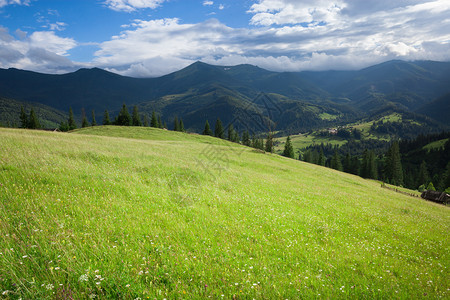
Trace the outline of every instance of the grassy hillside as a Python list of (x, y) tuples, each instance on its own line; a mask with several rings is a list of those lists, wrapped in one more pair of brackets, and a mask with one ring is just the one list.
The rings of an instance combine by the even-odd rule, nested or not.
[(0, 97), (0, 126), (18, 127), (21, 125), (20, 120), (20, 116), (21, 106), (23, 106), (25, 111), (28, 117), (31, 108), (33, 108), (38, 118), (40, 123), (43, 128), (52, 129), (59, 128), (60, 123), (63, 121), (67, 121), (67, 115), (63, 112), (45, 105), (37, 103), (32, 103), (14, 100)]
[(450, 208), (381, 188), (379, 183), (302, 162), (264, 153), (212, 138), (147, 128), (96, 127), (69, 133), (58, 133), (0, 128), (0, 291), (5, 299), (119, 298), (186, 299), (211, 297), (215, 299), (250, 298), (277, 299), (319, 298), (376, 299), (438, 297), (448, 298)]

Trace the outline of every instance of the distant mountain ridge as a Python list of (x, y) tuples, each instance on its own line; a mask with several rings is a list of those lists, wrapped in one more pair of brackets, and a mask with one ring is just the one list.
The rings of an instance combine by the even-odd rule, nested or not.
[[(157, 78), (135, 78), (123, 76), (99, 69), (81, 69), (75, 72), (61, 75), (50, 75), (15, 69), (0, 69), (0, 97), (41, 104), (66, 112), (71, 106), (76, 114), (80, 114), (82, 107), (88, 112), (94, 109), (99, 117), (105, 109), (113, 112), (119, 109), (122, 104), (137, 105), (142, 113), (150, 114), (153, 109), (162, 114), (164, 120), (171, 122), (175, 116), (183, 117), (188, 128), (199, 131), (207, 118), (212, 122), (219, 117), (225, 122), (230, 122), (243, 115), (259, 114), (264, 107), (254, 101), (263, 93), (267, 94), (279, 113), (275, 116), (266, 116), (266, 121), (281, 130), (296, 131), (345, 122), (367, 116), (385, 106), (394, 106), (406, 112), (426, 112), (427, 116), (433, 119), (443, 101), (433, 101), (450, 93), (450, 62), (419, 61), (415, 62), (391, 61), (357, 71), (283, 72), (273, 72), (252, 65), (218, 66), (197, 62), (179, 71)], [(435, 106), (430, 111), (424, 108), (431, 103)], [(436, 116), (435, 121), (443, 122), (442, 116)]]

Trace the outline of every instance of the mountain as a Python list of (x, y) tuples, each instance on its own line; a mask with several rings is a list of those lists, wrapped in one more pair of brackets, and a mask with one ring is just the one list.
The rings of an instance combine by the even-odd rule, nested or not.
[[(395, 106), (398, 110), (420, 113), (421, 109), (439, 97), (450, 92), (450, 63), (425, 61), (413, 62), (391, 61), (357, 71), (288, 72), (274, 72), (250, 65), (226, 66), (213, 66), (199, 61), (179, 71), (157, 78), (134, 78), (117, 75), (97, 68), (91, 69), (81, 69), (75, 72), (61, 75), (50, 75), (14, 69), (0, 69), (0, 96), (18, 101), (39, 103), (66, 112), (72, 107), (76, 115), (80, 115), (83, 108), (89, 113), (93, 108), (100, 119), (105, 108), (114, 115), (124, 103), (128, 105), (138, 105), (141, 113), (149, 115), (154, 110), (162, 115), (163, 120), (170, 124), (176, 116), (184, 119), (187, 128), (197, 131), (202, 129), (206, 119), (213, 123), (219, 117), (224, 123), (241, 120), (241, 127), (248, 127), (252, 130), (261, 132), (271, 129), (293, 132), (307, 131), (313, 128), (342, 124), (368, 116), (385, 107)], [(434, 110), (438, 110), (442, 102), (436, 101)], [(436, 116), (436, 120), (442, 122), (444, 118)], [(429, 118), (435, 118), (435, 114), (430, 113)]]
[(450, 127), (450, 93), (438, 98), (430, 103), (427, 104), (416, 110), (416, 112), (427, 116), (443, 123)]
[(31, 103), (27, 102), (19, 101), (12, 99), (0, 97), (0, 126), (15, 127), (21, 126), (20, 119), (21, 106), (23, 106), (26, 113), (28, 116), (32, 107), (40, 121), (41, 126), (44, 128), (58, 128), (61, 122), (67, 120), (67, 115), (63, 112), (54, 108), (38, 103)]
[(414, 110), (430, 102), (436, 98), (450, 91), (450, 62), (443, 62), (421, 61), (416, 62), (390, 61), (357, 71), (335, 71), (313, 72), (302, 72), (304, 78), (316, 83), (316, 85), (335, 97), (342, 97), (350, 99), (359, 108), (366, 112), (375, 109), (379, 109), (382, 104), (393, 103), (410, 110)]

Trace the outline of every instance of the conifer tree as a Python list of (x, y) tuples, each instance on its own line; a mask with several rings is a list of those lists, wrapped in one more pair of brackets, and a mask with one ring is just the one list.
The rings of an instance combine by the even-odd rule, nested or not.
[(31, 129), (37, 129), (41, 128), (41, 126), (37, 117), (35, 113), (33, 108), (31, 108), (30, 114), (28, 120), (28, 128)]
[(159, 113), (158, 115), (158, 123), (157, 121), (158, 128), (162, 129), (163, 128), (163, 124), (161, 119), (161, 115)]
[(355, 175), (360, 175), (360, 161), (358, 157), (357, 156), (353, 156), (351, 162), (351, 166), (350, 173), (354, 174)]
[(343, 161), (343, 171), (347, 173), (350, 173), (351, 165), (351, 156), (349, 152), (348, 151)]
[(306, 150), (303, 154), (303, 161), (310, 163), (312, 162), (311, 150), (310, 149)]
[(366, 149), (364, 149), (360, 171), (360, 173), (361, 177), (366, 178), (370, 177), (369, 176), (369, 151)]
[(82, 128), (88, 127), (89, 126), (89, 122), (88, 122), (84, 108), (82, 108)]
[(21, 124), (21, 128), (28, 128), (28, 118), (24, 110), (24, 108), (25, 107), (21, 106), (20, 119)]
[(67, 122), (61, 121), (59, 128), (59, 129), (61, 132), (65, 132), (69, 131), (69, 127)]
[(342, 164), (340, 156), (337, 149), (335, 149), (335, 150), (330, 163), (331, 168), (335, 169), (336, 170), (342, 171)]
[(75, 122), (72, 108), (70, 106), (69, 111), (68, 126), (69, 130), (73, 130), (77, 128), (77, 126)]
[(446, 167), (446, 169), (442, 177), (442, 181), (440, 185), (440, 189), (441, 191), (445, 191), (448, 188), (450, 188), (450, 162), (449, 162)]
[(418, 185), (419, 186), (423, 184), (427, 184), (430, 180), (430, 178), (425, 161), (422, 161), (422, 162), (419, 168)]
[(432, 182), (430, 181), (426, 189), (429, 191), (436, 191), (436, 190)]
[(375, 154), (371, 149), (368, 154), (368, 178), (374, 179), (378, 179), (378, 171)]
[(152, 127), (157, 128), (158, 126), (158, 122), (155, 111), (153, 109), (150, 123), (151, 128)]
[(295, 156), (294, 148), (293, 148), (290, 137), (289, 135), (286, 140), (285, 147), (284, 146), (283, 156), (291, 158), (294, 158)]
[(142, 124), (138, 110), (138, 108), (135, 104), (133, 108), (132, 121), (132, 126), (142, 126)]
[(130, 126), (132, 123), (132, 119), (127, 108), (125, 103), (124, 103), (120, 112), (115, 121), (116, 125), (121, 126)]
[(179, 123), (179, 131), (181, 132), (185, 132), (184, 124), (182, 118), (180, 118)]
[(96, 111), (92, 110), (92, 121), (91, 125), (93, 126), (97, 126), (97, 123), (95, 117), (95, 112)]
[(228, 128), (228, 140), (230, 141), (234, 141), (234, 133), (235, 135), (233, 124), (230, 124)]
[(224, 131), (222, 123), (220, 119), (218, 118), (215, 125), (215, 129), (214, 133), (215, 137), (217, 137), (223, 139), (224, 137)]
[(144, 116), (144, 125), (142, 126), (146, 127), (149, 127), (149, 123), (148, 116), (146, 113)]
[(103, 118), (103, 120), (102, 124), (105, 125), (111, 125), (110, 117), (109, 114), (108, 110), (105, 110)]
[(326, 162), (326, 158), (323, 151), (323, 149), (321, 146), (320, 150), (317, 164), (323, 166), (325, 166)]
[(242, 144), (246, 146), (251, 146), (251, 142), (250, 137), (248, 130), (245, 130), (242, 135)]
[(210, 135), (211, 137), (212, 133), (208, 120), (206, 120), (205, 125), (205, 127), (202, 134), (205, 135)]
[(385, 164), (385, 173), (386, 177), (393, 185), (397, 185), (399, 186), (403, 184), (403, 173), (400, 154), (399, 149), (399, 145), (397, 141), (394, 141), (390, 147), (386, 155)]
[(178, 117), (175, 117), (174, 122), (174, 131), (180, 131), (180, 129), (179, 124), (180, 126), (178, 119)]
[(266, 141), (265, 147), (265, 151), (268, 152), (273, 153), (273, 137), (272, 133), (269, 133)]
[(164, 127), (164, 129), (168, 129), (168, 127), (166, 121), (164, 121), (163, 129)]

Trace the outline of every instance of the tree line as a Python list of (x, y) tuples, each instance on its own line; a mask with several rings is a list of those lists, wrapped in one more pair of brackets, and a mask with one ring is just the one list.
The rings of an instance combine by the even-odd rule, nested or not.
[[(342, 155), (342, 151), (346, 149), (345, 145), (341, 146), (324, 145), (309, 147), (304, 152), (299, 154), (299, 159), (311, 163), (324, 166), (360, 176), (366, 178), (378, 180), (398, 186), (403, 186), (415, 190), (434, 190), (450, 192), (450, 140), (449, 138), (442, 148), (428, 150), (421, 148), (432, 141), (450, 136), (449, 132), (427, 136), (421, 135), (414, 140), (393, 141), (385, 151), (377, 154), (375, 150), (364, 148), (362, 155), (352, 155), (349, 150), (346, 154)], [(330, 148), (333, 150), (330, 156)]]
[[(150, 121), (146, 113), (144, 116), (143, 121), (136, 105), (133, 108), (132, 114), (130, 114), (126, 104), (123, 104), (121, 109), (118, 114), (113, 120), (107, 110), (104, 111), (102, 123), (98, 125), (94, 109), (91, 113), (91, 121), (90, 123), (83, 108), (82, 111), (82, 119), (81, 128), (92, 126), (103, 125), (130, 126), (139, 126), (159, 128), (163, 129), (163, 128), (167, 129), (167, 125), (165, 121), (163, 122), (160, 115), (153, 111)], [(69, 116), (67, 121), (61, 122), (59, 129), (64, 132), (79, 128), (76, 124), (72, 108), (69, 108)], [(176, 116), (174, 123), (174, 131), (185, 131), (183, 122), (181, 118), (179, 120)]]

